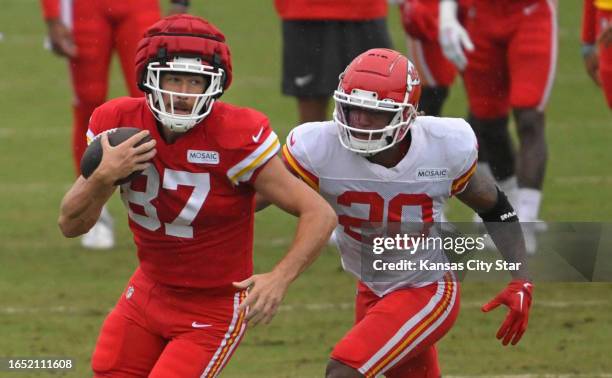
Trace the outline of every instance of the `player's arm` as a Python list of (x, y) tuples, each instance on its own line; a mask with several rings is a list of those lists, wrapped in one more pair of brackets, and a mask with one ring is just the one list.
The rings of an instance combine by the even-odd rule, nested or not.
[(485, 312), (492, 310), (502, 304), (508, 306), (510, 310), (497, 333), (497, 338), (502, 340), (503, 346), (511, 342), (513, 346), (520, 340), (527, 327), (530, 305), (531, 306), (533, 285), (529, 280), (526, 262), (526, 252), (521, 227), (515, 212), (504, 193), (499, 190), (490, 176), (476, 171), (463, 191), (457, 195), (459, 199), (478, 213), (483, 220), (486, 228), (506, 262), (520, 263), (520, 269), (516, 271), (511, 271), (513, 279), (495, 298), (481, 308)]
[(316, 192), (289, 172), (278, 157), (273, 157), (262, 169), (255, 181), (254, 186), (258, 194), (265, 200), (279, 207), (289, 213), (299, 217), (296, 233), (290, 248), (278, 264), (268, 273), (254, 275), (246, 280), (234, 285), (239, 288), (250, 288), (247, 298), (241, 305), (241, 309), (249, 308), (247, 319), (253, 326), (262, 321), (267, 324), (276, 312), (283, 298), (290, 283), (298, 277), (315, 259), (325, 245), (337, 223), (336, 214), (323, 198), (319, 196)]
[(117, 180), (126, 177), (134, 171), (147, 169), (148, 161), (155, 157), (156, 151), (154, 147), (156, 142), (152, 140), (137, 147), (133, 147), (143, 138), (148, 135), (148, 131), (142, 131), (114, 147), (110, 146), (107, 133), (101, 134), (101, 140), (103, 155), (99, 165), (91, 175), (86, 179), (82, 176), (78, 177), (76, 181), (66, 194), (61, 203), (58, 224), (64, 236), (69, 237), (75, 237), (86, 233), (95, 223), (99, 217), (103, 206), (114, 192), (116, 188), (114, 184)]
[[(315, 182), (316, 178), (311, 174), (304, 170), (290, 152), (287, 144), (282, 148), (280, 156), (285, 167), (293, 175), (306, 183), (315, 190), (318, 191), (318, 184)], [(259, 193), (256, 193), (255, 198), (255, 211), (258, 212), (268, 207), (272, 203)], [(292, 138), (290, 133), (289, 139)]]
[(597, 41), (598, 45), (602, 48), (608, 48), (612, 46), (612, 24), (609, 24), (606, 29), (602, 31)]
[(171, 15), (177, 14), (188, 13), (190, 4), (190, 0), (170, 0), (170, 7), (168, 12), (168, 16)]
[(457, 197), (481, 216), (490, 235), (506, 261), (514, 263), (520, 263), (524, 269), (512, 272), (512, 278), (528, 280), (525, 260), (526, 254), (522, 231), (515, 212), (504, 193), (498, 189), (492, 177), (477, 170), (470, 179), (466, 187)]
[(71, 58), (76, 57), (76, 47), (74, 43), (71, 30), (62, 22), (60, 14), (60, 0), (41, 0), (41, 5), (43, 12), (43, 16), (46, 22), (49, 42), (51, 50), (58, 55)]
[(256, 192), (255, 197), (255, 211), (258, 212), (268, 207), (271, 203), (267, 200), (260, 194)]
[(443, 53), (460, 71), (464, 70), (467, 64), (467, 58), (464, 51), (474, 51), (474, 46), (466, 30), (460, 23), (457, 16), (458, 8), (458, 2), (455, 0), (440, 0), (439, 5), (439, 32), (438, 37)]

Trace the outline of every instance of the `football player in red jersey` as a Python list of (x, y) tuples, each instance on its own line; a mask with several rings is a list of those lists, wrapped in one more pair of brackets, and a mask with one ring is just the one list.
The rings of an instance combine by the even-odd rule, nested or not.
[[(477, 148), (476, 137), (468, 124), (461, 119), (417, 116), (421, 85), (418, 72), (411, 62), (396, 51), (385, 49), (372, 49), (358, 56), (344, 71), (334, 95), (336, 106), (333, 121), (307, 123), (292, 129), (281, 152), (287, 167), (320, 193), (334, 209), (338, 217), (335, 240), (341, 255), (343, 268), (358, 278), (354, 325), (333, 349), (326, 373), (328, 378), (372, 377), (439, 378), (440, 372), (435, 344), (452, 328), (459, 309), (459, 286), (453, 273), (445, 269), (431, 271), (418, 267), (423, 254), (433, 261), (447, 261), (440, 246), (436, 251), (422, 248), (415, 253), (401, 258), (415, 263), (418, 268), (385, 272), (371, 268), (373, 245), (367, 238), (372, 231), (366, 224), (374, 224), (388, 230), (398, 226), (418, 225), (419, 231), (441, 220), (442, 209), (449, 197), (455, 196), (478, 213), (506, 261), (525, 263), (525, 247), (517, 217), (503, 192), (499, 190), (489, 176), (476, 171)], [(526, 329), (532, 296), (532, 285), (529, 281), (526, 264), (511, 272), (513, 279), (494, 299), (482, 307), (482, 311), (490, 311), (502, 304), (510, 308), (496, 336), (505, 345), (518, 343)], [(382, 261), (391, 262), (382, 253)], [(376, 235), (386, 233), (376, 228)]]
[[(133, 63), (137, 44), (146, 29), (160, 18), (159, 0), (107, 0), (99, 1), (77, 0), (41, 0), (44, 18), (47, 24), (50, 48), (58, 55), (68, 59), (74, 96), (73, 102), (72, 154), (77, 175), (79, 171), (79, 163), (86, 146), (85, 134), (87, 130), (88, 122), (93, 110), (105, 101), (107, 97), (109, 68), (113, 50), (117, 51), (121, 64), (126, 85), (131, 97), (139, 97), (143, 95), (136, 84), (135, 72)], [(111, 248), (114, 243), (112, 219), (105, 209), (99, 221), (80, 241), (85, 248), (101, 249)], [(171, 0), (171, 13), (186, 12), (188, 4), (187, 0)]]
[(612, 109), (612, 0), (584, 0), (582, 37), (582, 52), (587, 72), (592, 79), (597, 85), (601, 86), (605, 95), (609, 108)]
[[(178, 15), (163, 19), (148, 29), (138, 46), (136, 61), (138, 83), (147, 97), (111, 100), (95, 110), (89, 126), (88, 137), (102, 139), (103, 159), (89, 179), (79, 177), (62, 201), (59, 224), (64, 236), (74, 237), (87, 231), (95, 222), (104, 204), (116, 190), (115, 181), (137, 170), (144, 170), (140, 176), (121, 187), (121, 196), (128, 210), (129, 222), (138, 251), (139, 265), (113, 311), (109, 314), (102, 327), (92, 360), (94, 375), (102, 377), (215, 377), (223, 369), (242, 338), (247, 323), (269, 322), (275, 313), (289, 285), (314, 259), (329, 237), (336, 221), (333, 211), (316, 193), (287, 171), (278, 157), (279, 141), (264, 115), (252, 109), (237, 107), (217, 100), (232, 83), (232, 66), (224, 35), (214, 26), (202, 19), (187, 15)], [(299, 218), (295, 239), (286, 255), (270, 273), (253, 275), (252, 255), (253, 243), (254, 197), (255, 192)], [(144, 130), (117, 146), (111, 148), (105, 131), (124, 126), (138, 127)], [(151, 135), (152, 141), (133, 147), (144, 135)]]
[[(419, 105), (419, 109), (427, 115), (436, 116), (440, 115), (450, 87), (453, 83), (458, 72), (456, 67), (443, 55), (438, 39), (438, 0), (405, 0), (400, 3), (400, 9), (402, 24), (406, 33), (409, 55), (421, 74), (423, 88)], [(459, 19), (463, 20), (466, 16), (470, 0), (459, 0)]]
[[(522, 222), (537, 222), (548, 155), (545, 135), (545, 110), (555, 77), (558, 39), (557, 35), (556, 0), (474, 0), (463, 27), (457, 18), (458, 0), (440, 0), (439, 42), (446, 57), (462, 70), (470, 108), (470, 122), (479, 139), (481, 162), (487, 162), (499, 185), (506, 190)], [(524, 223), (527, 248), (529, 252), (535, 253), (536, 247), (535, 230), (544, 226), (533, 223)], [(514, 147), (507, 126), (510, 109), (516, 121), (519, 146), (515, 165)]]

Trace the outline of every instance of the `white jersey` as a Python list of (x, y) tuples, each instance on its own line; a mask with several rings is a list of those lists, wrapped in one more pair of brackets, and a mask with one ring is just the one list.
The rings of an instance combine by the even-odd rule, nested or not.
[(372, 245), (364, 245), (359, 226), (366, 222), (385, 225), (391, 222), (440, 222), (444, 204), (452, 196), (462, 191), (475, 171), (477, 156), (477, 140), (471, 128), (463, 119), (419, 116), (410, 128), (412, 141), (408, 152), (395, 167), (388, 168), (372, 163), (364, 157), (348, 150), (341, 145), (336, 124), (332, 121), (302, 124), (291, 131), (283, 148), (283, 158), (290, 169), (321, 194), (337, 212), (339, 225), (336, 230), (336, 238), (344, 269), (355, 275), (380, 296), (400, 287), (415, 286), (440, 279), (444, 272), (436, 272), (436, 276), (422, 272), (405, 272), (401, 279), (390, 282), (369, 282), (362, 278), (362, 253), (372, 253)]

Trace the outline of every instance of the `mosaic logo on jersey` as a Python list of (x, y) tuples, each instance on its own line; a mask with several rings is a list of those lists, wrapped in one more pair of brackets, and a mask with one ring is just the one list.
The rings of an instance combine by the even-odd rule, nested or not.
[(448, 178), (448, 168), (419, 168), (417, 171), (417, 175), (416, 179), (420, 181), (432, 181), (446, 179)]
[(220, 161), (219, 153), (215, 151), (191, 150), (187, 150), (187, 158), (188, 162), (192, 163), (203, 164), (207, 164), (218, 165)]

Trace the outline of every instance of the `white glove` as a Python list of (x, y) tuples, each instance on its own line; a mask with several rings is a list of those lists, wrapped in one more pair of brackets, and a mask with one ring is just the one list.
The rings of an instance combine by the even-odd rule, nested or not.
[(458, 21), (457, 16), (457, 10), (458, 6), (456, 0), (441, 0), (439, 4), (439, 42), (442, 48), (443, 53), (460, 71), (464, 70), (467, 64), (467, 59), (464, 50), (472, 52), (474, 50), (474, 46), (467, 32)]

